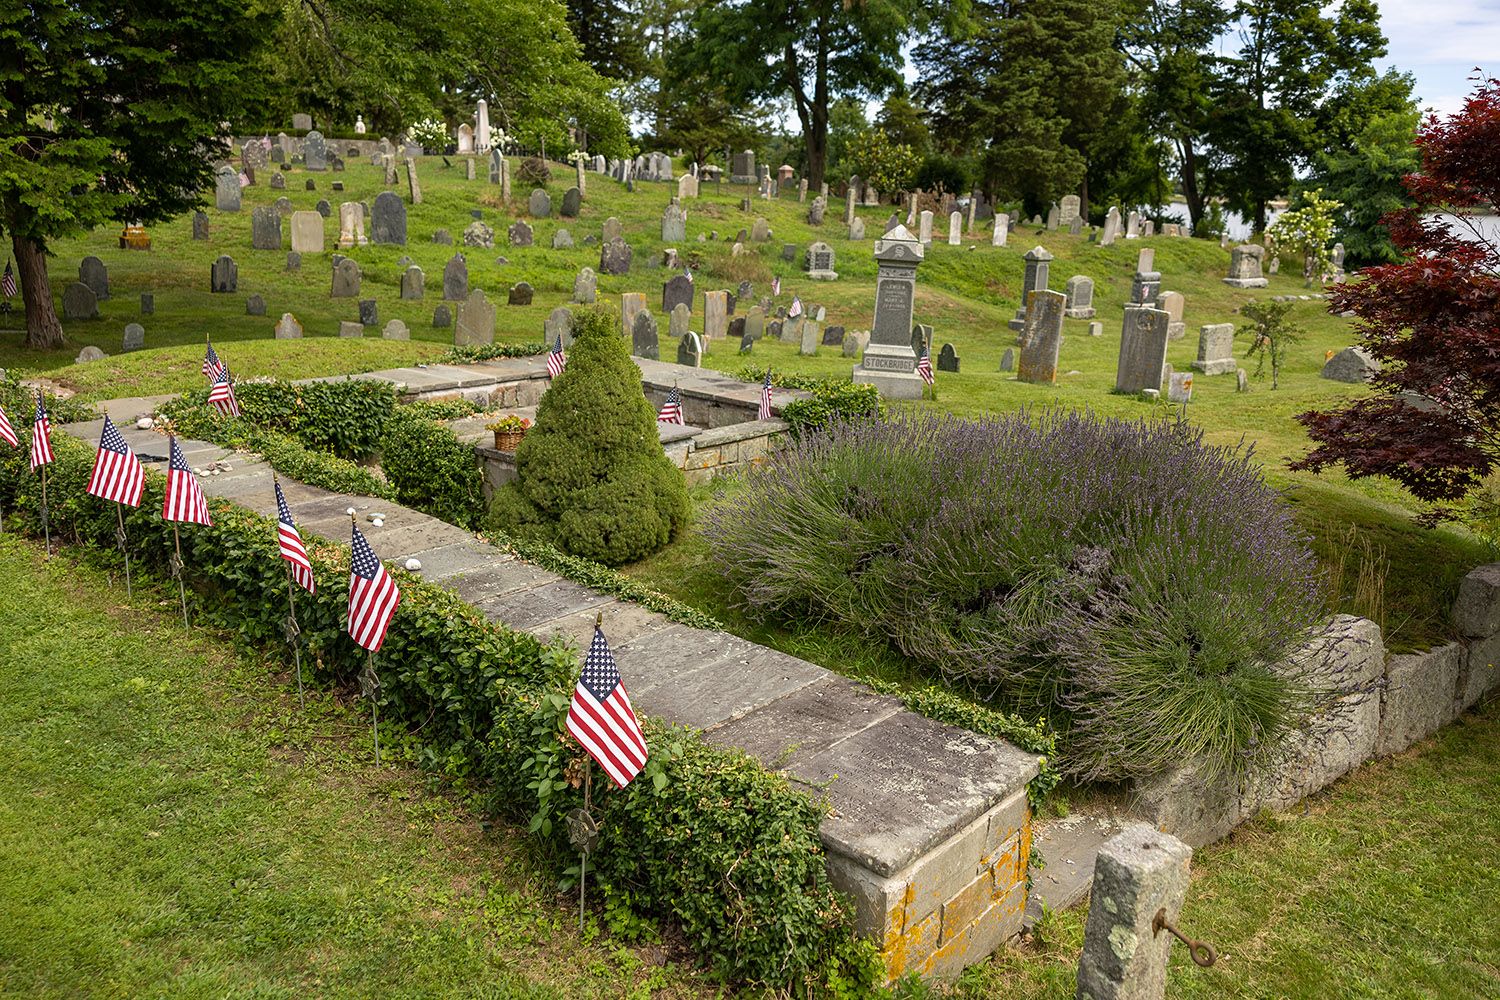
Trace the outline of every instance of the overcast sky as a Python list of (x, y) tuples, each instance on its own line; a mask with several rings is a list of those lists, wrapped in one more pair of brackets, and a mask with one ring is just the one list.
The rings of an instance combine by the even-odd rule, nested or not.
[(1490, 76), (1500, 76), (1500, 0), (1380, 0), (1382, 30), (1389, 40), (1390, 53), (1386, 64), (1414, 74), (1419, 107), (1435, 109), (1439, 114), (1456, 112), (1473, 89), (1472, 74), (1477, 66)]

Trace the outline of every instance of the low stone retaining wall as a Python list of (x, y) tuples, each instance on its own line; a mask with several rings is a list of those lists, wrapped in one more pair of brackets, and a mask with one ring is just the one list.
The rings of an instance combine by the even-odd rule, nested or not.
[(1338, 615), (1297, 656), (1313, 664), (1313, 674), (1352, 692), (1324, 708), (1282, 769), (1248, 783), (1206, 779), (1194, 766), (1183, 766), (1134, 787), (1131, 812), (1196, 847), (1215, 842), (1264, 808), (1284, 809), (1332, 783), (1368, 759), (1398, 753), (1452, 721), (1500, 686), (1500, 563), (1473, 569), (1462, 582), (1454, 611), (1454, 623), (1461, 639), (1421, 653), (1388, 655), (1378, 626), (1368, 619)]

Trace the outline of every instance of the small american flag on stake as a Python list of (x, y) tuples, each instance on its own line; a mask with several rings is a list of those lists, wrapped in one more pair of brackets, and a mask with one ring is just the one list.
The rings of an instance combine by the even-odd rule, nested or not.
[(644, 768), (648, 755), (646, 741), (620, 676), (618, 667), (598, 624), (571, 702), (566, 722), (567, 730), (605, 771), (617, 787), (625, 787)]
[(89, 495), (133, 507), (139, 506), (144, 485), (144, 469), (118, 429), (106, 414), (90, 482), (85, 490)]
[(771, 399), (771, 373), (768, 369), (764, 378), (759, 401), (758, 420), (772, 420)]
[(30, 455), (30, 469), (34, 471), (55, 461), (50, 441), (50, 420), (45, 408), (42, 395), (38, 392), (32, 432)]
[(924, 382), (930, 385), (934, 384), (935, 380), (928, 347), (924, 344), (923, 351), (916, 368), (917, 374), (922, 378)]
[(561, 335), (558, 335), (554, 345), (548, 355), (547, 362), (547, 370), (549, 379), (555, 379), (566, 368), (567, 358), (563, 348)]
[(315, 581), (313, 571), (303, 543), (279, 483), (275, 482), (274, 487), (278, 518), (278, 544), (281, 557), (290, 565), (290, 572), (295, 582), (310, 593), (315, 593)]
[(787, 314), (790, 319), (802, 315), (804, 308), (799, 296), (794, 296), (793, 302), (789, 308)]
[(380, 649), (390, 621), (400, 601), (400, 594), (396, 585), (356, 525), (352, 525), (351, 558), (351, 569), (348, 612), (348, 632), (358, 645), (372, 653)]
[(13, 297), (17, 294), (17, 285), (12, 266), (8, 260), (3, 273), (0, 277), (0, 295), (3, 295), (6, 299)]
[(680, 391), (676, 385), (669, 392), (665, 402), (658, 412), (657, 421), (667, 423), (680, 425), (684, 424), (681, 402)]
[(201, 371), (211, 384), (216, 381), (221, 373), (227, 372), (227, 368), (221, 361), (211, 343), (206, 340), (206, 352)]
[(212, 523), (201, 486), (192, 470), (188, 465), (174, 436), (169, 439), (169, 462), (162, 516), (164, 520), (208, 525)]
[(237, 417), (242, 415), (234, 393), (232, 380), (227, 369), (221, 369), (220, 373), (214, 380), (208, 396), (209, 403), (223, 415)]
[(13, 447), (19, 447), (19, 439), (14, 429), (2, 407), (0, 407), (0, 439), (4, 440)]

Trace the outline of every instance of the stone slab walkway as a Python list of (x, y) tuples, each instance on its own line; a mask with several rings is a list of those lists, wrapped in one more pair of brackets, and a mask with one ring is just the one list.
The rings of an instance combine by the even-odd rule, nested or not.
[[(1024, 883), (1029, 831), (1023, 788), (1038, 771), (1038, 759), (1001, 742), (931, 721), (824, 668), (723, 632), (690, 628), (637, 605), (597, 592), (509, 555), (459, 528), (418, 512), (372, 498), (340, 494), (282, 478), (282, 487), (302, 531), (347, 545), (350, 506), (378, 556), (398, 566), (416, 557), (423, 579), (451, 589), (491, 620), (548, 640), (558, 637), (585, 648), (598, 613), (635, 705), (644, 713), (704, 730), (709, 740), (741, 748), (831, 804), (820, 833), (831, 859), (842, 858), (840, 886), (858, 898), (862, 929), (884, 943), (929, 934), (933, 920), (955, 922), (962, 908), (965, 927), (994, 926), (987, 937), (971, 933), (945, 950), (932, 941), (938, 961), (906, 961), (905, 968), (948, 974), (989, 952), (966, 949), (991, 948), (1020, 928), (1015, 878)], [(257, 456), (233, 453), (207, 442), (182, 440), (186, 460), (196, 468), (224, 460), (231, 469), (201, 478), (204, 491), (274, 519), (271, 467)], [(168, 441), (157, 431), (136, 429), (135, 418), (151, 411), (125, 399), (103, 403), (142, 462), (165, 465)], [(913, 886), (934, 882), (930, 914), (911, 912)], [(65, 425), (62, 430), (97, 447), (99, 422)], [(981, 881), (991, 903), (955, 902)], [(382, 528), (369, 523), (366, 514), (384, 513)], [(1003, 887), (997, 867), (1011, 873)]]

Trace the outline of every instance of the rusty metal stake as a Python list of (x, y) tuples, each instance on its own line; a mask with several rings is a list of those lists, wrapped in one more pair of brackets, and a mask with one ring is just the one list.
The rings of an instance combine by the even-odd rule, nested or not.
[(1167, 919), (1167, 910), (1163, 908), (1157, 912), (1152, 923), (1153, 935), (1157, 935), (1164, 929), (1186, 945), (1189, 949), (1191, 958), (1198, 966), (1206, 968), (1214, 965), (1218, 956), (1212, 945), (1206, 942), (1189, 938)]

